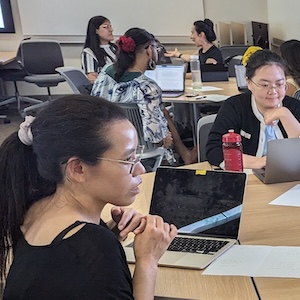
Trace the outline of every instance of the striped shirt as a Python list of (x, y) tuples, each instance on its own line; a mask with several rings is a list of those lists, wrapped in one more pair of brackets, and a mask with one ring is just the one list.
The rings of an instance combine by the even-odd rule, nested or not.
[[(99, 73), (103, 66), (99, 63), (97, 58), (94, 53), (90, 48), (84, 48), (81, 57), (82, 68), (86, 74), (91, 73)], [(104, 50), (106, 54), (105, 59), (105, 63), (111, 63), (115, 61), (116, 57), (116, 49), (113, 45), (109, 44), (110, 45), (100, 45), (100, 47)]]

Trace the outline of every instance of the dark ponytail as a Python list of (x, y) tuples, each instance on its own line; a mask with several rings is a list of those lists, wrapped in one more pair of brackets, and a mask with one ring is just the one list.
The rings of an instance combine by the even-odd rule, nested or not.
[(25, 213), (32, 204), (43, 196), (52, 194), (55, 190), (55, 186), (42, 178), (37, 171), (36, 155), (34, 154), (31, 146), (27, 146), (21, 143), (16, 132), (8, 137), (3, 143), (0, 148), (0, 226), (1, 230), (0, 239), (0, 258), (1, 278), (5, 275), (9, 250), (14, 250), (16, 242), (21, 234), (20, 227), (22, 224)]
[(216, 40), (216, 35), (214, 31), (214, 26), (213, 22), (209, 19), (205, 19), (204, 21), (195, 21), (193, 25), (194, 25), (197, 32), (199, 34), (204, 31), (207, 41), (211, 43), (212, 42)]
[(151, 44), (151, 43), (156, 41), (153, 35), (148, 32), (144, 29), (138, 28), (132, 28), (125, 32), (124, 37), (128, 38), (132, 38), (135, 43), (135, 47), (134, 51), (124, 51), (120, 46), (117, 55), (117, 59), (114, 65), (114, 68), (116, 72), (115, 78), (118, 82), (119, 81), (126, 71), (134, 65), (136, 58), (136, 54), (144, 48)]

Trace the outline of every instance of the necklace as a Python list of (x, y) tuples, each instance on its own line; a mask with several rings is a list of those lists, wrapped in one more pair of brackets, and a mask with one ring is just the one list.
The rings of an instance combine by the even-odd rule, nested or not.
[(131, 71), (127, 70), (130, 72), (135, 71), (139, 72), (143, 74), (145, 72), (140, 69), (136, 67), (134, 67), (129, 70)]

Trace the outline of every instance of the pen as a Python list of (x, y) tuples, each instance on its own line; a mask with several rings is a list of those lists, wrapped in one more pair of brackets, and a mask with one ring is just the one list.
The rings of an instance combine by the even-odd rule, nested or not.
[(200, 100), (198, 99), (202, 100), (200, 99), (204, 99), (208, 96), (198, 96), (194, 98)]

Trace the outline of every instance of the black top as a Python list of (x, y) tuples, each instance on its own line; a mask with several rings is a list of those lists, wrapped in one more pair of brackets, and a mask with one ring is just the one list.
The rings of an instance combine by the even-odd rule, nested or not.
[(20, 239), (17, 246), (13, 262), (9, 272), (3, 299), (44, 299), (58, 300), (61, 299), (86, 299), (90, 300), (97, 299), (133, 299), (133, 291), (130, 272), (128, 267), (123, 249), (117, 238), (106, 226), (103, 222), (99, 225), (88, 223), (84, 226), (76, 233), (69, 238), (63, 239), (66, 233), (83, 222), (77, 221), (61, 233), (50, 245), (42, 246), (32, 246), (28, 244), (24, 238)]
[[(222, 135), (228, 132), (229, 129), (233, 129), (237, 133), (241, 134), (242, 137), (243, 153), (246, 154), (260, 157), (257, 152), (259, 147), (262, 148), (262, 135), (264, 135), (264, 129), (262, 132), (261, 128), (263, 120), (259, 120), (255, 115), (259, 113), (257, 109), (255, 110), (251, 103), (251, 92), (246, 93), (233, 96), (224, 101), (220, 109), (209, 134), (206, 149), (206, 156), (210, 164), (217, 166), (223, 161), (222, 139)], [(282, 103), (285, 108), (286, 106), (300, 123), (300, 101), (291, 97), (285, 96)], [(287, 139), (287, 135), (280, 121), (278, 125), (283, 137)]]
[(210, 58), (215, 59), (219, 64), (223, 64), (223, 58), (220, 50), (214, 45), (212, 47), (208, 49), (209, 50), (204, 53), (203, 53), (201, 48), (199, 51), (199, 56), (200, 64), (205, 64), (207, 59)]

